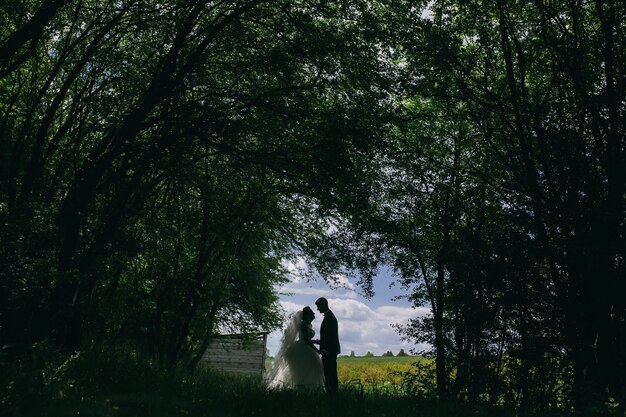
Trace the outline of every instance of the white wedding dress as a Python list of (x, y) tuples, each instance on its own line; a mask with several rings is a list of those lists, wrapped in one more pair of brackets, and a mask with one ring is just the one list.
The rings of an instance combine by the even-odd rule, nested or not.
[(266, 385), (272, 389), (290, 388), (312, 390), (324, 390), (324, 377), (321, 359), (319, 355), (309, 343), (316, 332), (307, 324), (302, 322), (302, 311), (298, 311), (292, 318), (284, 333), (281, 345), (265, 376)]

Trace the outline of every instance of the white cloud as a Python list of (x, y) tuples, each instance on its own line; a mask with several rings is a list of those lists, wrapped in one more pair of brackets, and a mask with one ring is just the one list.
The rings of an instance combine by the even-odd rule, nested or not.
[(290, 301), (286, 301), (284, 300), (280, 302), (281, 306), (285, 311), (285, 312), (289, 315), (303, 308), (303, 306), (299, 304)]
[(296, 257), (294, 261), (290, 259), (283, 259), (282, 266), (292, 275), (296, 278), (300, 276), (302, 271), (306, 271), (308, 268), (305, 258), (301, 257)]
[(333, 276), (334, 282), (330, 283), (330, 285), (334, 288), (341, 288), (349, 290), (354, 292), (356, 289), (355, 285), (349, 281), (348, 277), (344, 274), (334, 274)]
[[(343, 354), (349, 354), (353, 351), (359, 356), (369, 351), (378, 356), (387, 351), (392, 351), (395, 355), (402, 347), (406, 352), (410, 349), (425, 350), (430, 347), (426, 345), (416, 346), (411, 343), (402, 340), (391, 324), (404, 324), (411, 318), (423, 315), (430, 314), (430, 310), (426, 308), (416, 308), (387, 305), (372, 308), (365, 303), (354, 299), (338, 298), (329, 298), (329, 306), (336, 316), (339, 324), (339, 336)], [(268, 341), (268, 347), (272, 355), (278, 350), (282, 332), (278, 331), (271, 334)], [(281, 304), (287, 313), (293, 313), (305, 306), (289, 301), (282, 301)], [(320, 314), (313, 323), (314, 328), (319, 335), (319, 329), (322, 319)]]
[(277, 288), (281, 294), (316, 296), (316, 297), (327, 296), (329, 292), (329, 286), (333, 291), (334, 295), (344, 298), (358, 298), (355, 285), (343, 274), (335, 274), (333, 278), (335, 282), (323, 283), (305, 278), (304, 275), (310, 270), (304, 258), (299, 257), (294, 260), (296, 261), (288, 260), (283, 261), (283, 266), (289, 273), (289, 282)]
[[(329, 289), (320, 288), (316, 288), (312, 285), (291, 283), (285, 285), (280, 288), (280, 293), (284, 294), (297, 295), (304, 295), (320, 297), (321, 296), (327, 296), (329, 292)], [(357, 298), (358, 296), (357, 292), (346, 290), (335, 291), (335, 293), (343, 297), (348, 298)]]

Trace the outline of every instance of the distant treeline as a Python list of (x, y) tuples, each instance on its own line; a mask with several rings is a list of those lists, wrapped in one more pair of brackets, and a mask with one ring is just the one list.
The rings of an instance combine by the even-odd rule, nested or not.
[[(404, 349), (400, 349), (396, 355), (394, 355), (392, 351), (387, 351), (380, 355), (382, 357), (392, 357), (396, 356), (401, 357), (406, 356), (410, 356), (409, 354), (404, 351)], [(364, 355), (363, 357), (373, 357), (378, 356), (373, 353), (369, 351), (367, 351)], [(351, 351), (349, 355), (341, 355), (339, 356), (354, 357), (360, 357), (362, 356), (357, 356), (354, 351)]]
[(151, 353), (163, 367), (182, 363), (193, 368), (214, 332), (271, 330), (281, 324), (276, 287), (289, 276), (286, 260), (304, 257), (310, 267), (301, 272), (334, 280), (339, 273), (355, 276), (366, 295), (371, 293), (371, 280), (379, 264), (391, 265), (415, 306), (431, 306), (433, 314), (399, 329), (409, 340), (434, 346), (435, 390), (439, 398), (536, 408), (555, 407), (593, 413), (607, 405), (626, 406), (626, 235), (625, 212), (626, 166), (626, 4), (609, 0), (573, 1), (325, 1), (321, 0), (155, 1), (44, 0), (35, 2), (4, 2), (0, 8), (0, 342), (10, 355), (26, 355), (33, 344), (45, 341), (69, 353), (86, 346), (131, 343)]

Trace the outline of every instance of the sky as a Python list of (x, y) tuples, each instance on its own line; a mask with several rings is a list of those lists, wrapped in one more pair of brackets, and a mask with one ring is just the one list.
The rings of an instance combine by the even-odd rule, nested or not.
[[(344, 276), (337, 276), (340, 286), (331, 286), (322, 280), (307, 281), (298, 272), (299, 266), (289, 263), (285, 265), (291, 274), (290, 282), (282, 286), (279, 290), (281, 294), (281, 304), (287, 316), (301, 309), (305, 306), (310, 306), (317, 315), (312, 324), (318, 338), (323, 315), (316, 310), (315, 300), (320, 297), (327, 297), (331, 309), (338, 320), (341, 355), (349, 355), (353, 350), (356, 356), (363, 356), (369, 351), (378, 357), (389, 350), (395, 355), (403, 348), (408, 354), (411, 349), (420, 351), (429, 349), (429, 345), (420, 345), (402, 340), (392, 325), (397, 324), (405, 324), (409, 319), (422, 315), (431, 314), (427, 307), (414, 308), (408, 300), (393, 300), (394, 296), (405, 295), (408, 291), (397, 285), (390, 287), (390, 283), (394, 281), (391, 271), (383, 268), (374, 279), (374, 296), (369, 300), (363, 297), (358, 287)], [(276, 353), (280, 345), (283, 330), (277, 330), (269, 335), (267, 345), (271, 357)]]

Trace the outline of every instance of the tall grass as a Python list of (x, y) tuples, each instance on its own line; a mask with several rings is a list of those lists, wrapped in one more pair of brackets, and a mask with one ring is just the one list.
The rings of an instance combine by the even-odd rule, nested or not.
[(53, 354), (42, 346), (20, 359), (0, 355), (0, 416), (149, 416), (153, 417), (190, 416), (239, 416), (243, 417), (254, 416), (292, 417), (303, 416), (363, 416), (478, 417), (503, 417), (520, 415), (510, 410), (474, 407), (452, 402), (439, 402), (433, 399), (398, 394), (392, 390), (380, 389), (363, 390), (356, 384), (344, 384), (337, 396), (328, 396), (321, 392), (305, 392), (292, 390), (270, 391), (264, 387), (260, 378), (247, 378), (217, 373), (201, 368), (191, 372), (181, 367), (163, 371), (153, 360), (130, 349), (118, 348), (90, 349), (69, 357)]

